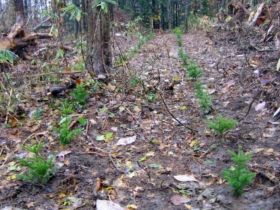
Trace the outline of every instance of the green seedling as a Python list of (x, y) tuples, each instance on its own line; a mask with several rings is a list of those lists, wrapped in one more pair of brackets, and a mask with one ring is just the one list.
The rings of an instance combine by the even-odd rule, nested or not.
[(150, 103), (154, 102), (156, 99), (156, 95), (153, 93), (148, 93), (146, 96), (146, 100)]
[(79, 124), (84, 127), (87, 125), (87, 120), (83, 117), (82, 117), (78, 119)]
[(183, 52), (183, 48), (181, 46), (178, 53), (178, 57), (181, 58), (182, 61), (184, 65), (187, 65), (188, 63), (188, 59), (187, 54)]
[(151, 141), (152, 144), (157, 144), (158, 142), (158, 140), (156, 139), (154, 139), (152, 140)]
[(196, 69), (194, 70), (198, 69), (198, 66), (192, 61), (188, 67), (187, 66), (187, 71), (190, 71)]
[(64, 100), (62, 104), (62, 109), (59, 113), (63, 115), (63, 116), (67, 116), (72, 113), (73, 113), (74, 109), (73, 111), (73, 104), (66, 100)]
[(216, 132), (218, 132), (217, 133), (221, 139), (223, 138), (226, 132), (234, 128), (238, 122), (235, 120), (231, 119), (227, 120), (226, 118), (219, 114), (216, 119), (212, 120), (214, 121), (209, 121), (205, 123)]
[(102, 83), (97, 80), (94, 79), (92, 80), (88, 82), (87, 81), (87, 86), (90, 86), (91, 87), (90, 91), (93, 92), (97, 92), (100, 88), (102, 85)]
[(239, 196), (243, 194), (244, 192), (244, 187), (252, 183), (252, 179), (257, 175), (254, 173), (252, 173), (244, 163), (245, 163), (251, 160), (252, 152), (244, 154), (241, 147), (238, 148), (238, 153), (235, 153), (229, 149), (228, 152), (231, 156), (231, 158), (235, 163), (235, 164), (231, 166), (231, 168), (222, 171), (223, 178), (225, 178), (230, 186), (232, 187), (232, 191), (235, 196)]
[(32, 117), (36, 120), (40, 120), (41, 118), (42, 113), (43, 115), (44, 110), (39, 108), (39, 109), (36, 110), (32, 115)]
[(70, 129), (69, 129), (72, 118), (71, 116), (68, 116), (63, 118), (62, 119), (59, 123), (60, 127), (53, 127), (53, 130), (57, 132), (58, 132), (59, 138), (61, 145), (66, 146), (64, 145), (69, 144), (72, 139), (79, 134), (83, 133), (81, 129), (75, 129), (71, 131)]
[(4, 63), (9, 62), (13, 64), (14, 59), (15, 55), (14, 53), (8, 50), (0, 50), (0, 63)]
[(194, 80), (196, 80), (201, 77), (202, 77), (204, 73), (203, 72), (201, 69), (193, 68), (195, 69), (188, 70), (187, 73), (188, 77)]
[(130, 79), (130, 83), (133, 88), (135, 87), (140, 83), (141, 79), (140, 78), (136, 76), (132, 76)]
[(120, 54), (117, 59), (116, 61), (116, 65), (119, 66), (119, 65), (126, 66), (126, 62), (129, 58), (128, 54), (124, 53), (122, 54)]
[(85, 85), (81, 83), (82, 84), (78, 84), (77, 86), (70, 95), (75, 99), (78, 104), (83, 105), (86, 103), (86, 99), (88, 98), (88, 93), (85, 89)]
[(41, 142), (40, 140), (39, 144), (28, 144), (22, 147), (25, 149), (34, 154), (33, 155), (33, 156), (25, 159), (21, 158), (18, 159), (20, 165), (29, 168), (27, 175), (22, 174), (18, 174), (17, 177), (18, 178), (36, 183), (40, 183), (44, 184), (49, 180), (56, 169), (56, 168), (53, 164), (54, 155), (50, 156), (47, 160), (45, 157), (38, 155), (42, 148), (43, 146), (42, 140)]
[(105, 140), (112, 140), (114, 138), (114, 134), (111, 132), (106, 132), (104, 135)]
[(177, 41), (179, 47), (183, 46), (182, 45), (182, 41), (183, 40), (179, 39)]
[(204, 93), (202, 86), (202, 83), (200, 82), (196, 82), (194, 86), (195, 88), (195, 92), (194, 90), (196, 98), (202, 98)]
[(129, 53), (129, 58), (135, 57), (133, 56), (138, 53), (138, 49), (139, 48), (135, 47), (131, 49)]
[(180, 28), (175, 28), (175, 30), (174, 28), (172, 32), (174, 32), (172, 33), (176, 35), (177, 39), (181, 39), (182, 35), (182, 30), (181, 32)]
[(196, 95), (199, 99), (199, 104), (201, 109), (204, 113), (208, 113), (211, 109), (212, 104), (211, 97), (212, 96), (210, 96), (205, 92), (202, 90), (201, 90), (197, 92)]
[(145, 42), (147, 42), (151, 40), (152, 40), (152, 39), (154, 35), (155, 34), (152, 33), (148, 34), (145, 38)]

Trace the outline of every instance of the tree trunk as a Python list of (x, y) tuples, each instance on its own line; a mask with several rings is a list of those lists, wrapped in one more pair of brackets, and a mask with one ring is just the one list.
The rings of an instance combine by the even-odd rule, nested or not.
[(100, 6), (96, 8), (91, 6), (97, 1), (86, 0), (87, 16), (87, 48), (86, 63), (86, 67), (89, 73), (93, 78), (97, 76), (103, 80), (109, 72), (112, 65), (111, 47), (110, 38), (110, 21), (109, 12), (105, 13), (106, 12), (100, 10)]
[(168, 29), (172, 29), (172, 7), (171, 2), (173, 1), (169, 0), (168, 1), (167, 11), (168, 15)]

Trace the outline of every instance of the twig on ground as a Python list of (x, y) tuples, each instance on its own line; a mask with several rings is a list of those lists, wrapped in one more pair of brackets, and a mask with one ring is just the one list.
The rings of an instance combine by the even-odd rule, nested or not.
[(171, 116), (172, 118), (176, 120), (179, 124), (188, 129), (191, 130), (192, 133), (194, 133), (194, 131), (197, 132), (198, 132), (198, 131), (190, 127), (185, 125), (174, 116), (170, 111), (161, 93), (159, 93), (160, 96), (165, 106), (167, 111)]
[(123, 173), (123, 171), (121, 171), (115, 163), (112, 157), (111, 153), (108, 153), (110, 159), (114, 167), (119, 171)]
[(253, 98), (250, 104), (249, 105), (248, 110), (244, 117), (238, 120), (238, 122), (240, 122), (246, 118), (250, 111), (253, 103), (258, 97), (262, 92), (263, 91), (258, 91), (257, 93)]

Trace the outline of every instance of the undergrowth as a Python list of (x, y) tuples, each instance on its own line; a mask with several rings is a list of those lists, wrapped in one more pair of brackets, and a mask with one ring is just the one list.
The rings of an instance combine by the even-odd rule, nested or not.
[(238, 148), (238, 153), (235, 153), (229, 149), (228, 152), (231, 156), (231, 158), (235, 163), (229, 169), (225, 170), (222, 171), (223, 178), (225, 178), (230, 186), (232, 187), (232, 191), (233, 195), (238, 196), (242, 195), (244, 192), (244, 187), (252, 183), (253, 179), (256, 175), (255, 173), (250, 172), (249, 168), (245, 165), (244, 164), (249, 161), (251, 160), (252, 152), (244, 154), (241, 147)]
[(56, 169), (56, 168), (53, 164), (53, 160), (55, 157), (55, 155), (50, 156), (48, 159), (44, 157), (39, 155), (39, 153), (43, 146), (43, 144), (41, 140), (38, 144), (28, 144), (22, 147), (32, 153), (32, 157), (29, 157), (25, 159), (23, 158), (19, 158), (18, 160), (20, 165), (21, 165), (28, 168), (30, 170), (25, 174), (19, 174), (18, 173), (17, 178), (36, 183), (40, 183), (44, 184), (49, 180)]

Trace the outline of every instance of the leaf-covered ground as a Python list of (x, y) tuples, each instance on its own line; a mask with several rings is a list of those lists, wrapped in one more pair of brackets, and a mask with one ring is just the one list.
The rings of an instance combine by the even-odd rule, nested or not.
[[(51, 128), (57, 126), (61, 118), (62, 100), (67, 98), (73, 101), (68, 93), (73, 91), (68, 89), (59, 98), (47, 94), (47, 88), (54, 82), (40, 83), (39, 79), (23, 80), (24, 84), (13, 84), (23, 95), (24, 100), (20, 100), (20, 105), (26, 115), (25, 119), (9, 118), (10, 129), (4, 125), (5, 117), (1, 124), (0, 142), (1, 148), (0, 201), (2, 209), (72, 209), (96, 209), (96, 200), (109, 200), (125, 209), (155, 210), (170, 209), (280, 209), (279, 188), (279, 132), (278, 121), (272, 118), (274, 111), (278, 108), (277, 93), (278, 78), (274, 68), (264, 69), (267, 57), (277, 57), (277, 52), (268, 53), (247, 49), (246, 53), (239, 48), (242, 44), (209, 38), (204, 33), (186, 34), (182, 36), (184, 50), (191, 60), (195, 61), (205, 73), (199, 80), (212, 98), (213, 105), (210, 113), (202, 113), (194, 92), (194, 81), (187, 78), (185, 68), (178, 54), (179, 49), (176, 35), (168, 34), (157, 34), (140, 48), (139, 52), (126, 62), (122, 62), (116, 70), (112, 80), (106, 85), (99, 86), (83, 73), (79, 78), (86, 84), (89, 95), (85, 107), (79, 107), (72, 114), (72, 128), (83, 128), (83, 134), (76, 137), (67, 146), (61, 147), (57, 135)], [(15, 174), (24, 173), (26, 169), (17, 165), (17, 157), (26, 157), (30, 154), (20, 146), (28, 143), (44, 141), (42, 155), (47, 157), (58, 152), (54, 163), (59, 168), (46, 185), (22, 181), (15, 178)], [(253, 151), (253, 158), (248, 164), (250, 170), (256, 173), (256, 177), (251, 185), (245, 188), (245, 193), (239, 198), (233, 197), (229, 187), (220, 172), (233, 164), (227, 150), (237, 151), (239, 145), (246, 152)], [(210, 120), (219, 114), (238, 120), (237, 127), (228, 133), (222, 142), (204, 122)], [(138, 43), (139, 39), (122, 36), (116, 38), (115, 49), (115, 55), (129, 50)], [(261, 81), (270, 75), (275, 79), (265, 84)], [(78, 123), (78, 118), (85, 118), (87, 123), (85, 127)], [(277, 60), (270, 60), (275, 66)], [(260, 77), (256, 74), (256, 70), (260, 71)], [(263, 62), (257, 65), (253, 61)]]

